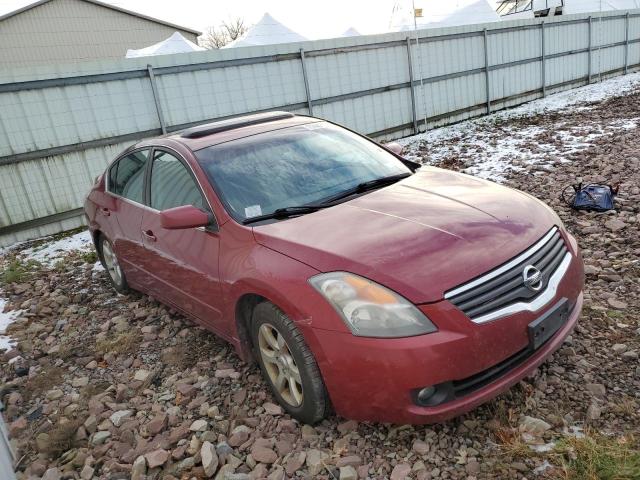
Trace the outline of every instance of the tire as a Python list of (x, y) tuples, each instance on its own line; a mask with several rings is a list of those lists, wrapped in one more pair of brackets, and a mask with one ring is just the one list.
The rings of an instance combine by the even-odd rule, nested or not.
[(101, 263), (105, 268), (108, 277), (115, 290), (119, 293), (124, 294), (130, 291), (124, 272), (121, 267), (112, 244), (104, 235), (101, 235), (99, 239), (99, 252)]
[[(329, 397), (316, 362), (302, 335), (291, 320), (279, 309), (269, 301), (257, 305), (253, 311), (251, 325), (251, 338), (255, 354), (265, 379), (270, 386), (277, 400), (292, 417), (306, 424), (315, 424), (329, 415), (331, 409)], [(278, 381), (280, 373), (285, 380)], [(268, 332), (273, 335), (270, 342)]]

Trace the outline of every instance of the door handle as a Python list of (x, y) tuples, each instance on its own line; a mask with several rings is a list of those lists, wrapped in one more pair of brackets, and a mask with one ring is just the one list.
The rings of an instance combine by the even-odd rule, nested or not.
[(151, 230), (143, 230), (143, 234), (148, 240), (152, 241), (156, 241), (157, 239), (157, 238), (153, 233)]
[(100, 209), (102, 213), (106, 216), (110, 216), (110, 210), (108, 208), (104, 207), (103, 207)]

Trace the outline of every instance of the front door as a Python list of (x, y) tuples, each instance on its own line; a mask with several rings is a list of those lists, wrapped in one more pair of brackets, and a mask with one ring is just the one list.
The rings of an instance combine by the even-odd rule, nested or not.
[(108, 172), (106, 193), (111, 199), (110, 205), (101, 208), (101, 214), (107, 216), (109, 228), (105, 233), (113, 245), (128, 282), (134, 287), (144, 290), (147, 282), (143, 270), (139, 269), (144, 259), (145, 250), (143, 246), (141, 226), (144, 210), (144, 181), (150, 149), (141, 149), (122, 157), (112, 164)]
[(145, 211), (142, 222), (143, 241), (147, 252), (147, 271), (154, 277), (153, 288), (159, 298), (196, 317), (207, 326), (220, 331), (221, 327), (221, 300), (218, 270), (219, 239), (216, 226), (173, 230), (164, 229), (160, 223), (160, 212), (178, 206), (193, 205), (211, 214), (211, 209), (187, 163), (177, 155), (164, 150), (154, 150), (149, 179), (148, 198), (150, 208)]

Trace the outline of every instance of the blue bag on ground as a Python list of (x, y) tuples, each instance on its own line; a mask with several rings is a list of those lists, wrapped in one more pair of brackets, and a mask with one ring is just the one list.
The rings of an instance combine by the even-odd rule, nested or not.
[[(614, 187), (608, 185), (592, 184), (588, 184), (584, 186), (581, 184), (571, 185), (565, 188), (562, 193), (563, 200), (571, 207), (578, 210), (591, 210), (601, 212), (607, 211), (615, 208), (614, 203), (614, 199), (618, 192), (618, 186)], [(568, 189), (574, 189), (573, 198), (568, 198), (567, 193)]]

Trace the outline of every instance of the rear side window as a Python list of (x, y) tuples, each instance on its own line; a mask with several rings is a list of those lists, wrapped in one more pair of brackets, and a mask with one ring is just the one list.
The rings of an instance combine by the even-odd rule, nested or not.
[(164, 151), (155, 151), (154, 156), (151, 173), (150, 196), (150, 206), (160, 211), (180, 206), (188, 205), (192, 205), (207, 211), (202, 194), (195, 181), (185, 165), (176, 157)]
[(109, 191), (115, 194), (139, 203), (143, 203), (143, 194), (144, 178), (146, 163), (148, 159), (148, 150), (141, 150), (128, 155), (122, 158), (110, 169), (109, 176)]

